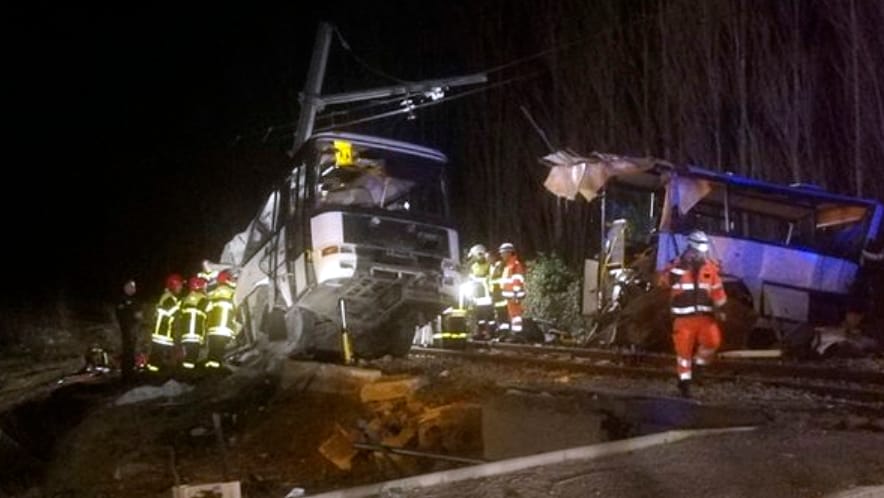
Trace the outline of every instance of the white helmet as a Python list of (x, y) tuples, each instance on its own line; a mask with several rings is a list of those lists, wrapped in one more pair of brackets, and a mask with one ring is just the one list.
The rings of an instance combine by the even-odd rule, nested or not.
[(710, 245), (710, 240), (708, 236), (702, 231), (698, 230), (694, 230), (689, 234), (688, 239), (687, 238), (689, 247), (701, 253), (705, 253), (709, 251)]
[(481, 244), (478, 244), (471, 247), (468, 253), (467, 257), (468, 259), (477, 258), (482, 256), (487, 255), (487, 250), (485, 246)]
[(515, 246), (511, 243), (507, 242), (502, 244), (501, 244), (498, 250), (498, 252), (502, 253), (505, 252), (515, 252)]

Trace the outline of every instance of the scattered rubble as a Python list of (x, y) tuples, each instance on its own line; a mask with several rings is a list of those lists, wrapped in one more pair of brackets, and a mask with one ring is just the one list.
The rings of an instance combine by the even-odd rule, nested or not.
[(160, 398), (172, 399), (187, 393), (193, 390), (193, 386), (177, 382), (173, 379), (168, 381), (161, 386), (143, 386), (132, 389), (121, 396), (114, 402), (118, 406), (139, 403)]

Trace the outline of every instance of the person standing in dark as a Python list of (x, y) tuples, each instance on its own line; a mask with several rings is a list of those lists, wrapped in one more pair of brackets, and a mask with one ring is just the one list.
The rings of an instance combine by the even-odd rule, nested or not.
[(116, 316), (121, 332), (121, 374), (123, 383), (128, 384), (134, 380), (135, 366), (135, 350), (139, 323), (142, 318), (142, 314), (135, 299), (136, 287), (134, 280), (128, 280), (123, 287), (123, 296), (116, 308)]

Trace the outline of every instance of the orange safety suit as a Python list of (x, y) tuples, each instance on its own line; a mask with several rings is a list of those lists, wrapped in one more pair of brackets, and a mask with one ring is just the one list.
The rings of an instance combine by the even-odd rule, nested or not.
[[(694, 261), (685, 260), (678, 258), (667, 267), (663, 276), (666, 284), (670, 289), (670, 308), (673, 318), (673, 337), (674, 347), (677, 357), (677, 372), (680, 380), (691, 380), (692, 364), (705, 365), (710, 363), (721, 343), (721, 331), (714, 316), (726, 302), (727, 298), (716, 264), (706, 259)], [(698, 342), (696, 357), (693, 351)]]
[(501, 280), (502, 297), (507, 300), (507, 312), (509, 319), (510, 331), (517, 333), (522, 332), (522, 315), (523, 311), (521, 301), (526, 295), (525, 286), (524, 269), (522, 263), (515, 254), (513, 253), (505, 263)]

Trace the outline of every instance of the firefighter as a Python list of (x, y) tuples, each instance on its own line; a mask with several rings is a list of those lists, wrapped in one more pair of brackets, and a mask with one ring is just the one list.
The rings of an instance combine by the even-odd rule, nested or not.
[(178, 273), (173, 273), (166, 278), (165, 289), (156, 306), (156, 319), (153, 333), (151, 337), (151, 348), (147, 369), (152, 372), (156, 372), (163, 368), (169, 368), (174, 366), (174, 351), (175, 345), (174, 326), (180, 307), (180, 298), (183, 287), (183, 279)]
[(184, 354), (182, 365), (185, 369), (193, 369), (196, 365), (201, 347), (205, 340), (206, 326), (206, 308), (208, 303), (206, 292), (206, 282), (202, 277), (194, 276), (188, 280), (188, 293), (181, 303), (179, 317), (176, 323), (180, 340)]
[(499, 257), (494, 257), (490, 265), (489, 276), (489, 285), (491, 292), (493, 311), (493, 317), (490, 328), (494, 335), (506, 334), (509, 330), (509, 319), (507, 313), (507, 300), (503, 297), (502, 288), (502, 281), (504, 266), (503, 260)]
[(475, 337), (486, 339), (490, 338), (490, 328), (494, 322), (494, 314), (491, 294), (489, 286), (490, 264), (488, 252), (484, 245), (478, 244), (471, 248), (466, 258), (470, 263), (467, 287), (470, 298), (470, 307), (476, 321), (476, 329), (474, 333)]
[(507, 242), (502, 244), (498, 250), (503, 264), (503, 272), (500, 280), (501, 284), (501, 295), (506, 301), (506, 312), (508, 319), (508, 330), (514, 334), (522, 334), (522, 307), (521, 302), (526, 295), (524, 276), (524, 268), (512, 243)]
[(721, 343), (721, 333), (719, 322), (724, 322), (726, 317), (723, 308), (727, 298), (719, 273), (718, 265), (709, 258), (710, 240), (704, 232), (696, 230), (689, 234), (687, 249), (667, 266), (662, 277), (663, 284), (670, 288), (670, 309), (673, 319), (673, 339), (677, 360), (678, 390), (683, 397), (690, 397), (690, 389), (693, 365), (706, 366), (713, 360), (715, 354)]
[(208, 299), (206, 324), (208, 352), (204, 367), (209, 368), (219, 368), (227, 345), (236, 333), (237, 325), (235, 319), (235, 311), (234, 298), (236, 286), (230, 271), (224, 270), (218, 274), (216, 287), (208, 292)]

